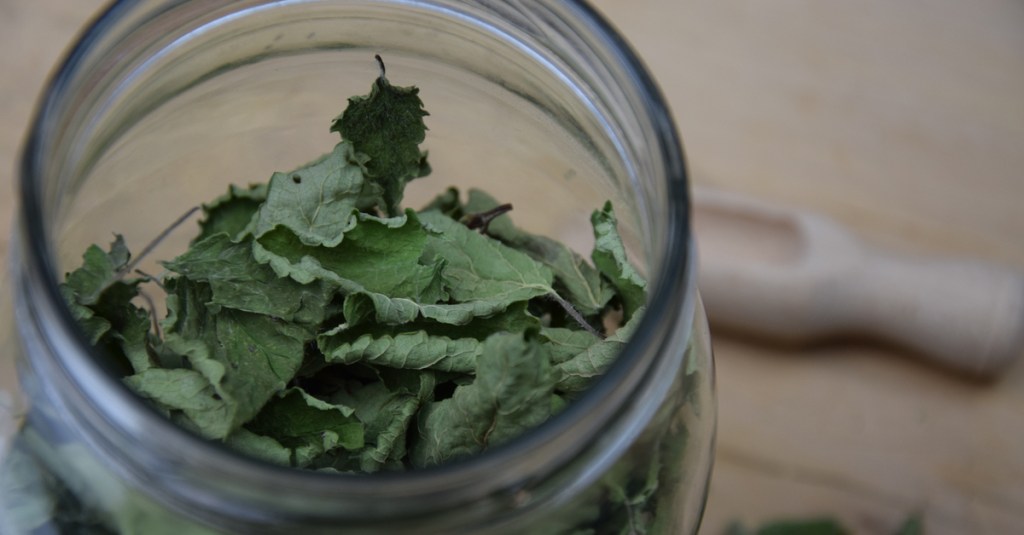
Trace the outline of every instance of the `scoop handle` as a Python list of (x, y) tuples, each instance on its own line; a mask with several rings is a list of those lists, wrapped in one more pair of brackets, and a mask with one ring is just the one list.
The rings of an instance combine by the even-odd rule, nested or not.
[(700, 259), (699, 287), (712, 324), (782, 342), (801, 343), (852, 335), (876, 338), (898, 344), (944, 366), (978, 376), (997, 374), (1024, 352), (1024, 277), (1014, 269), (975, 259), (902, 255), (865, 245), (837, 223), (821, 215), (782, 208), (725, 194), (696, 192), (695, 219)]
[[(901, 256), (877, 250), (865, 249), (864, 262), (859, 270), (847, 274), (849, 283), (838, 286), (837, 306), (833, 311), (849, 331), (861, 331), (908, 347), (947, 366), (977, 375), (991, 375), (1003, 369), (1021, 353), (1024, 346), (1024, 282), (1019, 274), (1007, 268), (976, 260)], [(830, 307), (824, 302), (821, 306), (824, 312)]]

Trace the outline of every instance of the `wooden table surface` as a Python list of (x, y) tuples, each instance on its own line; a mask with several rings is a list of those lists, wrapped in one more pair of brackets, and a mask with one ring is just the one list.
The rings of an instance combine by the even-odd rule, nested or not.
[[(596, 4), (638, 49), (661, 84), (675, 112), (695, 182), (822, 212), (844, 223), (870, 243), (906, 251), (976, 256), (1024, 269), (1024, 2), (1017, 0), (910, 0), (906, 2), (822, 0), (598, 0)], [(898, 351), (858, 342), (796, 350), (773, 348), (719, 335), (715, 340), (720, 408), (717, 460), (703, 533), (719, 534), (732, 519), (752, 523), (784, 516), (836, 515), (856, 533), (889, 534), (909, 513), (922, 512), (928, 534), (1024, 534), (1024, 363), (992, 383), (973, 382), (930, 367)], [(75, 33), (102, 4), (99, 0), (1, 0), (0, 19), (0, 249), (4, 257), (13, 205), (10, 189), (16, 157), (32, 106), (47, 74)]]

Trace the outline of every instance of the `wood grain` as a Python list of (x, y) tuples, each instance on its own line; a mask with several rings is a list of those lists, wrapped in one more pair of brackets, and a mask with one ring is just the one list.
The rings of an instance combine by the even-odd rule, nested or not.
[[(1024, 269), (1024, 216), (1019, 208), (1024, 192), (1024, 4), (1016, 0), (911, 0), (907, 2), (819, 0), (597, 0), (597, 4), (636, 47), (658, 79), (676, 114), (695, 182), (822, 212), (843, 222), (870, 243), (910, 252), (967, 254)], [(732, 519), (751, 523), (782, 516), (835, 514), (859, 534), (889, 533), (909, 512), (923, 512), (928, 534), (1024, 533), (1024, 417), (1024, 366), (1017, 365), (998, 381), (978, 384), (932, 368), (901, 352), (860, 342), (799, 349), (774, 348), (717, 335), (720, 418), (718, 459), (703, 533), (718, 534)], [(34, 100), (61, 51), (100, 5), (98, 0), (6, 0), (0, 4), (0, 156), (2, 171), (0, 246), (5, 248), (13, 206), (10, 192), (15, 158)]]

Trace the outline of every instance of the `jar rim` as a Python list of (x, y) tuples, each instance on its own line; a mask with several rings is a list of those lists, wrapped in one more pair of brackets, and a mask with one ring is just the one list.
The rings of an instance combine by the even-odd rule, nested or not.
[[(306, 488), (313, 492), (356, 492), (380, 496), (420, 492), (437, 493), (440, 480), (453, 484), (484, 479), (498, 466), (527, 465), (530, 456), (580, 428), (576, 423), (589, 414), (609, 411), (603, 403), (623, 387), (623, 379), (632, 376), (638, 381), (638, 367), (646, 365), (640, 348), (661, 345), (670, 320), (694, 305), (692, 252), (690, 238), (688, 178), (681, 143), (665, 98), (629, 43), (592, 7), (582, 0), (545, 0), (540, 3), (557, 7), (559, 12), (572, 15), (571, 25), (613, 55), (632, 88), (642, 95), (643, 112), (650, 120), (664, 164), (667, 198), (665, 250), (652, 281), (647, 313), (620, 355), (603, 376), (596, 380), (579, 398), (542, 425), (506, 443), (469, 458), (410, 472), (339, 476), (284, 467), (254, 460), (202, 439), (161, 417), (154, 424), (163, 437), (203, 451), (211, 465), (227, 463), (253, 473), (253, 477), (271, 476), (285, 488)], [(55, 318), (56, 337), (62, 337), (69, 352), (58, 355), (63, 362), (73, 358), (77, 367), (90, 373), (79, 381), (97, 381), (129, 411), (155, 412), (127, 389), (114, 375), (106, 372), (79, 330), (61, 296), (55, 275), (58, 271), (50, 246), (50, 233), (43, 215), (41, 151), (46, 148), (46, 136), (52, 131), (62, 100), (67, 99), (83, 58), (97, 46), (106, 30), (133, 15), (140, 2), (117, 0), (85, 30), (45, 88), (32, 121), (20, 164), (20, 225), (24, 279), (40, 292), (31, 305), (43, 316)]]

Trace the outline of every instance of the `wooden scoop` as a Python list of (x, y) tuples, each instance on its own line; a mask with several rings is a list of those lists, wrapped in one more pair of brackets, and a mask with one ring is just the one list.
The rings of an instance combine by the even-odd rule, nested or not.
[(803, 343), (853, 335), (869, 336), (898, 344), (950, 368), (980, 376), (995, 375), (1024, 351), (1024, 278), (1018, 271), (978, 260), (898, 255), (864, 245), (834, 221), (816, 214), (795, 211), (727, 193), (698, 189), (694, 195), (694, 224), (700, 259), (699, 286), (712, 325), (785, 343)]

